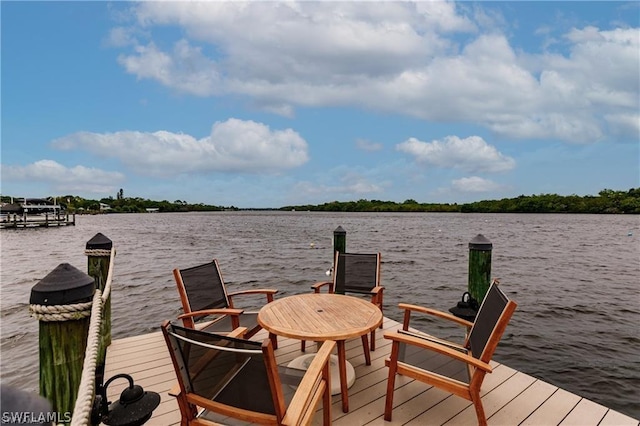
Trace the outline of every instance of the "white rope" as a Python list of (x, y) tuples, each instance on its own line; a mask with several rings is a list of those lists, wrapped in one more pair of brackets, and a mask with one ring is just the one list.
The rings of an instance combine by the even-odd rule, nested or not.
[(102, 318), (104, 304), (109, 297), (111, 289), (116, 250), (113, 248), (108, 251), (110, 258), (108, 273), (103, 292), (98, 288), (94, 294), (93, 304), (94, 308), (91, 314), (87, 343), (80, 385), (78, 388), (78, 394), (74, 408), (72, 417), (71, 426), (83, 426), (89, 424), (95, 393), (95, 373), (101, 338)]
[(71, 426), (82, 426), (90, 424), (90, 417), (93, 405), (95, 389), (95, 373), (101, 337), (102, 311), (103, 306), (102, 299), (102, 293), (98, 288), (94, 295), (92, 313), (90, 321), (87, 343), (82, 372), (81, 381), (78, 390), (78, 395), (76, 399), (71, 422)]
[(112, 284), (113, 270), (115, 262), (115, 258), (116, 252), (115, 248), (110, 249), (110, 260), (108, 272), (107, 277), (103, 291), (101, 299), (103, 305), (110, 296), (110, 293)]
[(30, 315), (40, 321), (47, 322), (53, 322), (75, 320), (85, 318), (91, 315), (92, 302), (85, 302), (71, 305), (54, 305), (50, 306), (33, 304), (29, 306)]
[(102, 249), (86, 249), (84, 253), (88, 256), (103, 257), (109, 257), (111, 254), (112, 250)]

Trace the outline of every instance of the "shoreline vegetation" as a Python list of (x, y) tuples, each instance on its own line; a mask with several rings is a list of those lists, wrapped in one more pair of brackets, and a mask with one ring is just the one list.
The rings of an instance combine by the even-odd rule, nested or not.
[[(124, 197), (122, 188), (116, 196), (93, 200), (71, 195), (50, 197), (51, 200), (56, 199), (63, 208), (70, 213), (83, 214), (164, 212), (243, 211), (309, 211), (332, 212), (430, 212), (453, 213), (575, 213), (598, 214), (640, 214), (640, 188), (632, 188), (627, 191), (604, 189), (594, 196), (590, 195), (584, 196), (573, 195), (565, 196), (555, 194), (525, 195), (497, 200), (486, 200), (462, 204), (452, 203), (420, 203), (412, 199), (401, 202), (361, 199), (357, 201), (334, 201), (316, 205), (294, 205), (277, 208), (240, 208), (233, 206), (219, 206), (200, 203), (193, 204), (180, 200), (171, 202), (166, 200), (156, 201), (135, 197)], [(0, 201), (4, 204), (18, 201), (23, 198), (0, 195)]]

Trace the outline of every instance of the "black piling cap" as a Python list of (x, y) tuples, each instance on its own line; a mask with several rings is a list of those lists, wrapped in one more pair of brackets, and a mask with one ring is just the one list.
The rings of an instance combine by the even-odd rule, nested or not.
[(346, 231), (340, 226), (338, 226), (334, 231), (334, 235), (346, 235)]
[(86, 249), (89, 250), (94, 249), (98, 249), (111, 250), (113, 245), (112, 241), (101, 233), (98, 233), (86, 243)]
[(49, 306), (56, 305), (61, 305), (87, 302), (92, 299), (95, 289), (95, 282), (94, 278), (84, 273), (71, 265), (67, 263), (62, 263), (35, 285), (31, 291), (30, 304), (36, 304)]
[(478, 234), (477, 236), (472, 239), (469, 243), (469, 249), (477, 250), (482, 251), (491, 251), (492, 249), (492, 243), (485, 237), (481, 234)]

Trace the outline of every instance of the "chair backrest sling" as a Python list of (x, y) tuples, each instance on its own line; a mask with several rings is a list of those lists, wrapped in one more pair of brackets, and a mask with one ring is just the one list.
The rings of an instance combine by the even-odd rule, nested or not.
[(335, 268), (335, 292), (341, 294), (346, 292), (361, 293), (368, 293), (375, 287), (379, 285), (380, 279), (380, 254), (342, 253), (336, 251)]
[(213, 260), (212, 262), (185, 269), (177, 270), (175, 277), (181, 292), (185, 291), (186, 297), (181, 297), (185, 313), (209, 309), (224, 308), (229, 307), (229, 303), (225, 285), (222, 279), (217, 261)]
[(276, 415), (276, 410), (263, 350), (262, 343), (233, 338), (171, 324), (167, 326), (166, 335), (171, 348), (175, 366), (180, 375), (180, 380), (187, 394), (195, 394), (215, 403), (239, 409), (272, 415)]
[(490, 360), (515, 309), (516, 303), (509, 300), (496, 283), (492, 283), (480, 307), (468, 337), (468, 346), (470, 349), (471, 355), (486, 362)]

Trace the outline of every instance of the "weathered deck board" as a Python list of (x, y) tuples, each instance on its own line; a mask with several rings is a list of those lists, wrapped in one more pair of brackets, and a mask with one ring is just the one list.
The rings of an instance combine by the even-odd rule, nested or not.
[[(468, 425), (476, 423), (475, 411), (469, 402), (427, 385), (404, 377), (397, 377), (394, 401), (393, 421), (387, 423), (383, 418), (388, 371), (383, 362), (389, 355), (391, 345), (380, 330), (376, 335), (376, 350), (371, 353), (372, 363), (369, 367), (365, 365), (360, 338), (348, 341), (346, 347), (347, 359), (354, 365), (357, 380), (349, 390), (349, 413), (342, 413), (339, 395), (333, 397), (332, 413), (333, 423), (337, 425)], [(493, 362), (494, 372), (486, 377), (482, 389), (483, 401), (489, 425), (629, 425), (640, 426), (640, 421), (629, 417), (501, 364)], [(106, 377), (119, 373), (128, 373), (147, 390), (158, 392), (161, 396), (161, 403), (147, 424), (161, 426), (177, 425), (180, 421), (180, 414), (174, 398), (167, 394), (177, 381), (161, 332), (154, 333), (114, 340), (108, 351)], [(300, 355), (300, 341), (279, 337), (278, 362), (284, 364)], [(128, 382), (121, 380), (113, 383), (109, 388), (109, 398), (114, 401)], [(385, 317), (384, 329), (398, 329), (399, 323)], [(267, 338), (265, 331), (256, 335), (255, 339)], [(314, 425), (321, 424), (321, 415), (316, 415)], [(308, 344), (308, 350), (314, 351), (313, 345)]]

